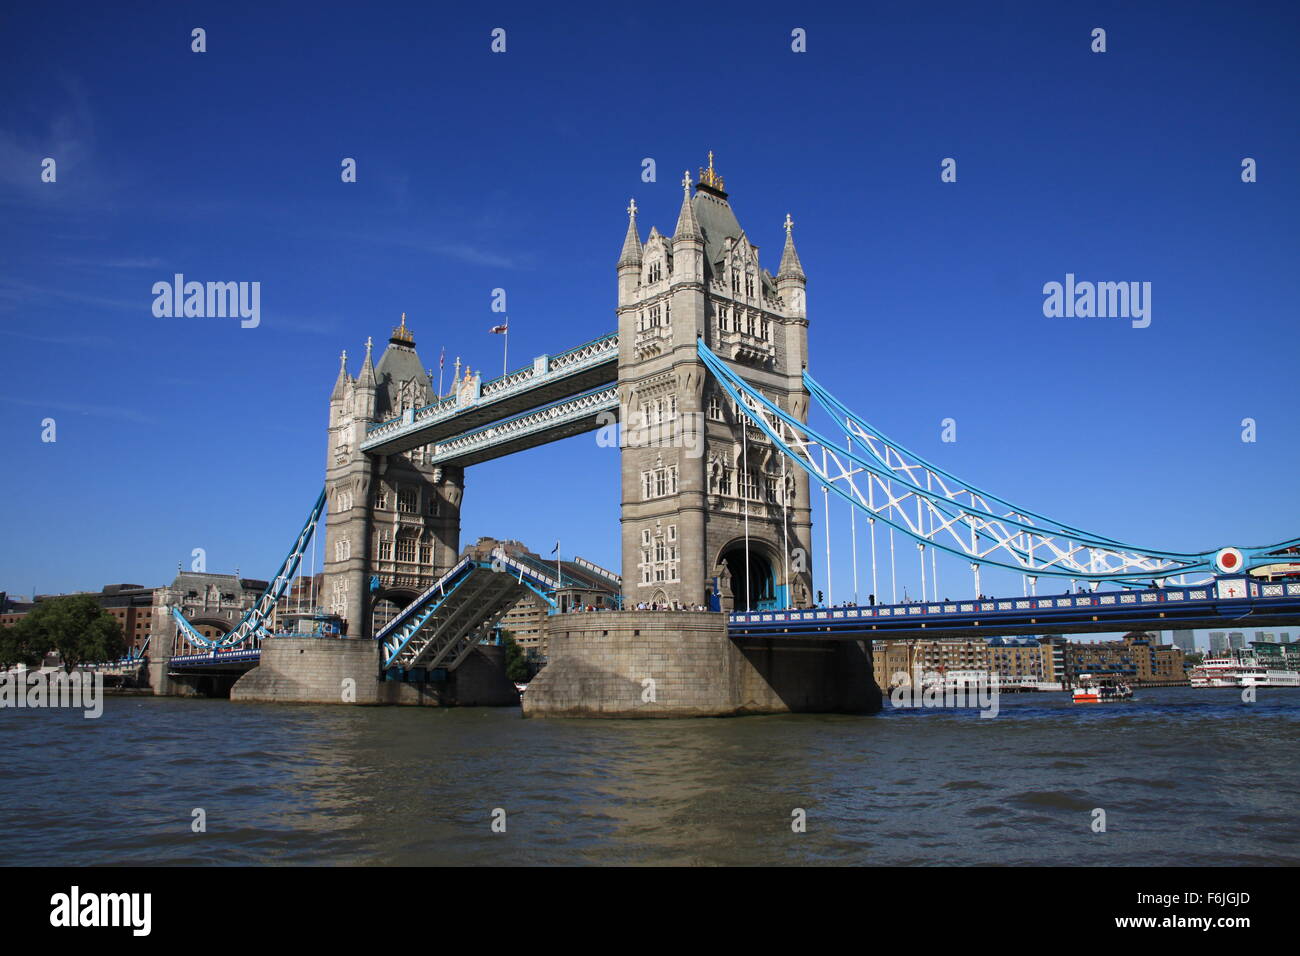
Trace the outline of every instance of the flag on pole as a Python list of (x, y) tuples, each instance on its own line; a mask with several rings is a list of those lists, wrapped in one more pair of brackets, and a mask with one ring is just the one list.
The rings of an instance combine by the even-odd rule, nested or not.
[(560, 544), (559, 540), (557, 540), (555, 548), (553, 548), (552, 554), (556, 554), (559, 550)]
[(488, 330), (492, 334), (506, 334), (508, 331), (508, 322), (493, 327)]

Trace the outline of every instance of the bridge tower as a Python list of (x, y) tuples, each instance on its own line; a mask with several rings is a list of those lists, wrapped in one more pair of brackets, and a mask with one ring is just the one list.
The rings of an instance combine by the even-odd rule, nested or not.
[(808, 476), (776, 452), (757, 428), (742, 429), (740, 412), (708, 373), (695, 351), (698, 337), (782, 408), (805, 421), (809, 398), (800, 381), (807, 355), (806, 279), (792, 239), (792, 223), (787, 215), (784, 252), (775, 278), (760, 265), (759, 250), (740, 226), (710, 156), (692, 195), (689, 172), (683, 178), (684, 197), (671, 238), (652, 228), (644, 245), (640, 242), (634, 201), (618, 266), (619, 394), (622, 427), (622, 526), (624, 606), (660, 603), (705, 604), (716, 586), (724, 608), (743, 609), (792, 603), (807, 607), (811, 602), (811, 519)]
[(403, 312), (401, 324), (395, 328), (377, 365), (372, 362), (372, 343), (367, 339), (365, 358), (357, 378), (349, 377), (345, 351), (329, 404), (329, 436), (326, 471), (327, 511), (321, 605), (347, 619), (349, 637), (368, 637), (455, 563), (459, 551), (460, 509), (464, 484), (463, 468), (429, 465), (425, 445), (397, 455), (371, 457), (359, 449), (369, 425), (407, 415), (435, 400), (434, 390), (416, 349)]

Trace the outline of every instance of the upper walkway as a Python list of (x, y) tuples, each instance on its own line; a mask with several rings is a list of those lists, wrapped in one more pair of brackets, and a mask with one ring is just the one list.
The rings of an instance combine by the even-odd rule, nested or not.
[[(618, 374), (618, 334), (611, 333), (554, 356), (538, 356), (530, 366), (463, 390), (453, 385), (453, 394), (422, 408), (409, 410), (402, 416), (370, 427), (360, 450), (372, 455), (398, 454), (483, 428), (491, 423), (544, 406), (560, 403), (616, 382)], [(446, 463), (454, 462), (454, 456), (447, 456)], [(505, 454), (518, 447), (498, 452)], [(553, 440), (563, 434), (544, 439)]]

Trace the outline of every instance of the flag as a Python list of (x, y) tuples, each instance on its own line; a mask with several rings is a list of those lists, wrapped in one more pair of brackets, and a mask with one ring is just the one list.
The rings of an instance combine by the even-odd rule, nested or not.
[(560, 544), (559, 540), (557, 540), (556, 545), (552, 552), (550, 553), (555, 554), (559, 551)]
[(440, 369), (444, 368), (445, 364), (445, 346), (440, 355), (439, 367)]
[(493, 327), (489, 329), (490, 334), (504, 334), (508, 332), (508, 322)]

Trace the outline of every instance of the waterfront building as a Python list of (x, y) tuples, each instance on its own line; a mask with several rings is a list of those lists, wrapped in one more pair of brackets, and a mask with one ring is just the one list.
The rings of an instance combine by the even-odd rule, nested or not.
[(1119, 641), (1084, 643), (1071, 643), (1066, 646), (1066, 661), (1067, 679), (1073, 682), (1081, 673), (1119, 677), (1135, 682), (1158, 682), (1182, 680), (1185, 676), (1182, 650), (1176, 646), (1161, 644), (1146, 633), (1134, 632), (1126, 635)]
[(107, 584), (98, 592), (74, 592), (68, 595), (36, 595), (31, 603), (14, 602), (15, 609), (0, 615), (0, 627), (15, 624), (39, 603), (56, 597), (73, 596), (90, 596), (102, 608), (118, 621), (128, 647), (134, 654), (142, 649), (153, 632), (155, 617), (153, 606), (155, 588), (134, 584)]
[(1253, 641), (1251, 645), (1252, 654), (1261, 665), (1269, 669), (1300, 671), (1300, 643), (1292, 642), (1266, 641)]
[[(559, 560), (558, 567), (562, 586), (555, 595), (559, 613), (579, 613), (581, 609), (613, 609), (619, 607), (621, 584), (620, 576), (583, 558), (576, 557), (571, 561)], [(537, 595), (529, 592), (512, 606), (497, 624), (497, 630), (509, 632), (528, 657), (545, 659), (549, 651), (544, 624), (549, 608)], [(485, 536), (465, 548), (462, 557), (470, 557), (477, 561), (490, 561), (494, 552), (498, 550), (552, 578), (557, 574), (557, 563), (528, 550), (521, 542), (514, 540), (501, 540)]]

